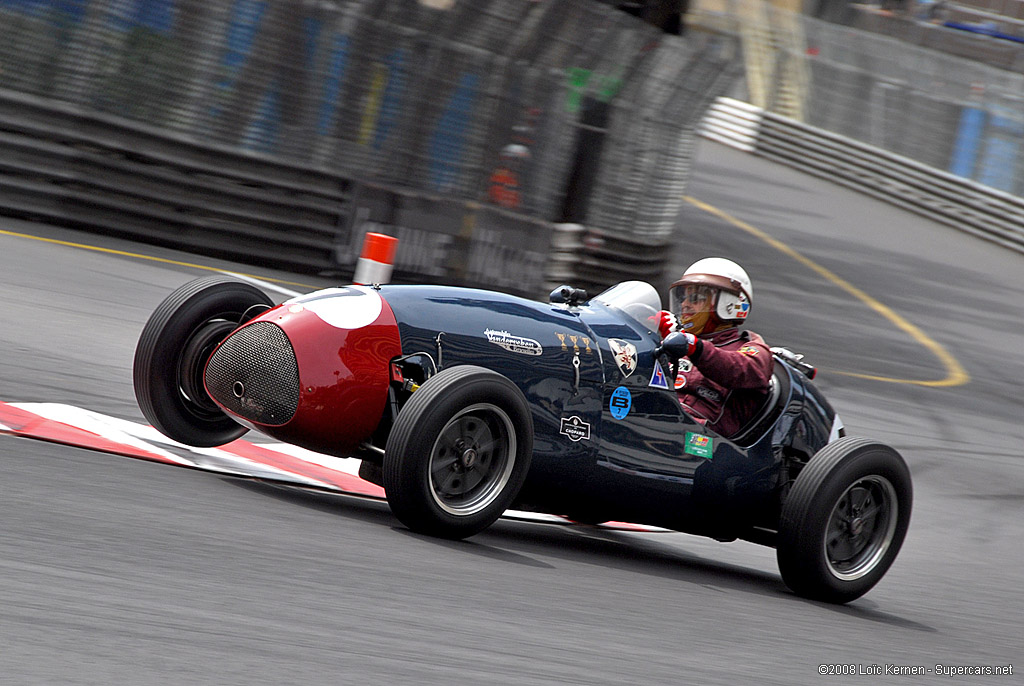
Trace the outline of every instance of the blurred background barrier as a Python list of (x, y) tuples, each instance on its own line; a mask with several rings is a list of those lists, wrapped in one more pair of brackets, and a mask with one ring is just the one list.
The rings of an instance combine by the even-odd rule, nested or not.
[[(996, 58), (971, 60), (910, 40), (818, 19), (843, 0), (732, 0), (640, 3), (686, 10), (683, 35), (675, 37), (598, 0), (226, 0), (0, 0), (0, 211), (271, 266), (350, 277), (366, 230), (389, 232), (401, 238), (394, 280), (460, 283), (537, 296), (564, 282), (595, 291), (624, 278), (647, 278), (660, 287), (690, 168), (697, 128), (707, 112), (704, 134), (827, 176), (1013, 246), (1019, 242), (1024, 175), (1024, 73), (995, 67)], [(854, 16), (921, 24), (921, 31), (954, 32), (958, 40), (997, 41), (993, 36), (956, 31), (907, 0), (901, 10), (857, 6)], [(721, 106), (725, 93), (746, 104)]]
[[(746, 83), (761, 82), (767, 84), (756, 92), (748, 87), (732, 92), (733, 96), (769, 112), (864, 143), (1014, 195), (1024, 195), (1024, 75), (887, 36), (824, 21), (763, 2), (760, 21), (766, 57), (753, 67), (748, 61)], [(743, 23), (752, 21), (733, 0), (724, 5), (715, 0), (697, 0), (694, 14), (705, 19), (724, 15)], [(982, 47), (997, 39), (972, 34)], [(939, 26), (933, 29), (960, 35), (958, 31)], [(750, 52), (752, 39), (744, 38), (745, 51)]]
[[(741, 58), (736, 32), (707, 26), (676, 37), (594, 0), (431, 0), (229, 0), (0, 0), (0, 211), (290, 269), (350, 274), (367, 226), (391, 227), (401, 239), (394, 280), (447, 280), (535, 295), (547, 292), (551, 273), (593, 289), (636, 275), (629, 271), (635, 264), (656, 276), (682, 201), (698, 121), (709, 104), (740, 78)], [(589, 238), (578, 255), (546, 253), (559, 224), (584, 224)]]
[(745, 102), (721, 96), (709, 109), (698, 130), (702, 136), (747, 152), (754, 152), (761, 123), (764, 117), (764, 109)]
[(713, 107), (700, 129), (703, 135), (736, 148), (777, 161), (869, 194), (1019, 252), (1024, 252), (1024, 199), (866, 144), (772, 113), (766, 113), (743, 102), (722, 98)]
[[(703, 136), (763, 155), (864, 191), (1020, 251), (1024, 246), (1024, 73), (996, 67), (992, 53), (1003, 49), (1017, 51), (1024, 45), (954, 29), (934, 17), (930, 3), (912, 2), (887, 3), (900, 11), (874, 5), (853, 5), (825, 0), (810, 5), (819, 14), (841, 5), (857, 16), (872, 16), (875, 21), (914, 22), (937, 37), (926, 47), (914, 41), (825, 21), (800, 12), (801, 3), (782, 0), (694, 0), (688, 21), (699, 24), (737, 22), (745, 55), (745, 78), (732, 96), (712, 104), (702, 125)], [(964, 59), (962, 49), (940, 49), (973, 41), (975, 59)], [(1024, 2), (1013, 5), (1024, 14)]]
[(353, 182), (342, 176), (261, 155), (244, 154), (222, 145), (203, 143), (139, 123), (11, 91), (0, 91), (0, 204), (1, 212), (214, 255), (305, 271), (333, 268), (332, 249), (339, 227), (348, 223)]

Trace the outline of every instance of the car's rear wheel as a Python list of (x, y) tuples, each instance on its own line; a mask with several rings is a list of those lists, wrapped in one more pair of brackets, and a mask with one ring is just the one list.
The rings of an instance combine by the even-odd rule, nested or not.
[(221, 276), (212, 276), (195, 280), (176, 289), (156, 309), (143, 329), (136, 349), (133, 368), (133, 382), (138, 403), (144, 415), (161, 433), (181, 443), (199, 447), (222, 445), (244, 434), (246, 429), (227, 416), (208, 395), (203, 384), (203, 374), (206, 363), (216, 346), (244, 320), (273, 304), (264, 293), (251, 285)]
[(383, 482), (388, 502), (395, 516), (413, 531), (446, 538), (459, 539), (475, 534), (490, 525), (509, 507), (525, 480), (532, 457), (533, 430), (529, 407), (521, 391), (508, 378), (489, 370), (474, 366), (457, 366), (439, 372), (426, 381), (411, 397), (399, 413), (388, 439), (383, 464)]
[(798, 476), (782, 508), (777, 549), (777, 557), (783, 581), (795, 592), (804, 597), (836, 603), (851, 602), (870, 590), (888, 570), (900, 550), (908, 528), (912, 505), (912, 485), (909, 470), (899, 453), (885, 445), (858, 438), (840, 438), (819, 451)]

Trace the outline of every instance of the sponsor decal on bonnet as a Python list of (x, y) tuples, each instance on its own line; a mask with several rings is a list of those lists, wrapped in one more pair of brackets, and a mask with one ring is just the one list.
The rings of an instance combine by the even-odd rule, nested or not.
[(634, 345), (625, 341), (618, 339), (609, 339), (609, 343), (616, 363), (625, 378), (629, 376), (636, 370), (637, 363), (637, 351)]
[(578, 354), (580, 350), (580, 343), (584, 346), (586, 353), (590, 354), (594, 353), (590, 346), (590, 339), (585, 336), (561, 332), (556, 332), (555, 335), (559, 339), (562, 351), (568, 351), (567, 340), (572, 344), (573, 351)]
[(573, 442), (578, 442), (581, 440), (590, 440), (591, 434), (591, 425), (577, 416), (573, 416), (568, 418), (561, 418), (560, 434), (565, 435)]
[(615, 419), (620, 420), (624, 418), (628, 415), (631, 408), (632, 400), (630, 391), (624, 386), (619, 386), (612, 392), (609, 403), (609, 411)]
[(649, 385), (652, 387), (668, 389), (669, 385), (668, 380), (659, 362), (655, 360), (654, 370)]
[(509, 351), (515, 353), (534, 356), (538, 356), (542, 355), (542, 345), (536, 340), (510, 334), (508, 331), (500, 330), (485, 329), (484, 334), (488, 341)]
[(708, 459), (712, 459), (713, 453), (713, 441), (711, 437), (693, 432), (687, 432), (685, 436), (685, 445), (684, 449), (685, 453)]

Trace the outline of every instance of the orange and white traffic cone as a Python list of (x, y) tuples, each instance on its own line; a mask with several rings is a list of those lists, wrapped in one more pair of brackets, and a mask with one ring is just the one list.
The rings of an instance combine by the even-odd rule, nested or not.
[(398, 239), (394, 237), (372, 232), (368, 232), (365, 236), (363, 249), (357, 264), (353, 280), (353, 284), (387, 284), (391, 278)]

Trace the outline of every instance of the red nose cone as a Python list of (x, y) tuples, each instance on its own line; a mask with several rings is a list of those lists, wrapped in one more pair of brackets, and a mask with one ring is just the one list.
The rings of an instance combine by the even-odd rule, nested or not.
[(277, 438), (320, 452), (346, 456), (373, 433), (383, 415), (388, 396), (390, 360), (401, 353), (399, 333), (393, 312), (377, 291), (369, 288), (350, 287), (324, 290), (289, 301), (253, 319), (222, 343), (208, 363), (205, 380), (208, 392), (221, 407), (248, 425)]

